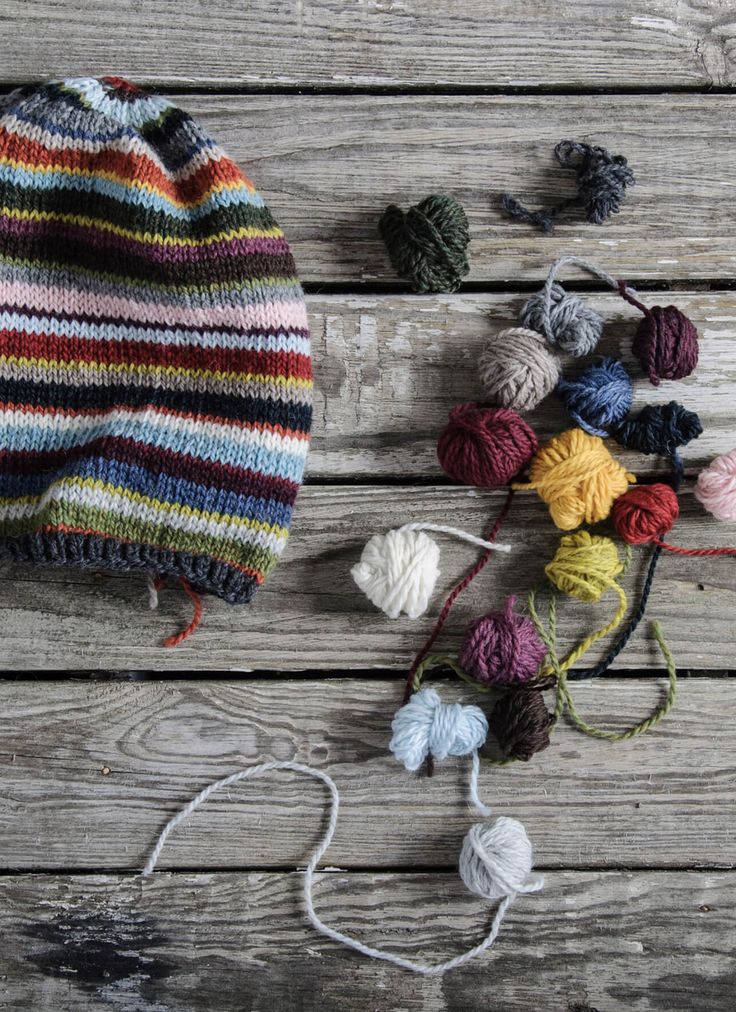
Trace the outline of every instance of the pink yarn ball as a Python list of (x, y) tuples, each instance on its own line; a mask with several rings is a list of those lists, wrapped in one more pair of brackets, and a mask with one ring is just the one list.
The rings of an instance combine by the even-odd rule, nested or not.
[(710, 465), (699, 474), (695, 490), (696, 497), (701, 503), (716, 519), (724, 521), (736, 521), (736, 448), (714, 459)]
[(540, 639), (533, 622), (526, 617), (514, 612), (516, 597), (510, 596), (503, 611), (491, 612), (472, 621), (467, 628), (459, 656), (459, 665), (481, 683), (501, 685), (526, 682), (536, 674), (546, 654), (546, 648)]

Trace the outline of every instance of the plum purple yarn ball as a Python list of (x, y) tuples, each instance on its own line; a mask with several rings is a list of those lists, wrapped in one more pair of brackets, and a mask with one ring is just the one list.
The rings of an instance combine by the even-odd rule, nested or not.
[(467, 628), (459, 656), (459, 662), (462, 668), (481, 683), (498, 685), (521, 684), (532, 678), (537, 672), (546, 654), (546, 650), (531, 620), (513, 611), (517, 599), (512, 596), (507, 599), (504, 611), (491, 612), (472, 621)]
[(631, 378), (623, 364), (618, 360), (608, 357), (587, 367), (576, 379), (560, 379), (556, 391), (574, 422), (590, 434), (603, 437), (622, 423), (631, 409), (633, 398), (633, 386)]

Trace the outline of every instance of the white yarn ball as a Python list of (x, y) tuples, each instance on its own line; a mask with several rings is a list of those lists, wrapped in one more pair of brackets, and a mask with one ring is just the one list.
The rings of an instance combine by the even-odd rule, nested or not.
[(414, 620), (426, 611), (439, 575), (439, 563), (440, 551), (436, 543), (424, 532), (400, 528), (372, 536), (363, 550), (360, 561), (351, 570), (352, 579), (366, 595), (370, 601), (392, 619), (396, 619), (402, 611)]
[(461, 756), (472, 753), (485, 742), (488, 732), (488, 724), (484, 712), (475, 705), (443, 704), (438, 692), (431, 688), (424, 688), (414, 694), (408, 703), (401, 707), (392, 721), (393, 734), (389, 747), (392, 753), (410, 771), (418, 770), (430, 754), (439, 761), (450, 755)]
[(543, 876), (532, 874), (532, 845), (522, 823), (513, 818), (499, 817), (491, 822), (474, 824), (465, 836), (459, 860), (459, 871), (461, 879), (471, 892), (490, 901), (496, 900), (515, 893), (536, 891), (543, 887)]

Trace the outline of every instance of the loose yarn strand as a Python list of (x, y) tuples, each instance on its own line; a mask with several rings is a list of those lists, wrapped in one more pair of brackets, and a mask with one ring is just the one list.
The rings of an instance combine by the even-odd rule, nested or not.
[[(433, 646), (441, 632), (457, 597), (469, 586), (490, 560), (492, 553), (488, 548), (468, 572), (453, 588), (446, 599), (433, 628), (425, 642), (416, 655), (410, 667), (406, 680), (402, 703), (406, 703), (414, 690), (413, 685), (415, 675), (421, 663), (428, 657)], [(497, 536), (510, 511), (515, 494), (513, 489), (509, 488), (506, 498), (486, 538), (487, 543), (494, 543)]]
[(192, 601), (194, 606), (194, 613), (190, 622), (183, 630), (169, 637), (163, 641), (163, 645), (168, 648), (175, 648), (195, 632), (201, 621), (203, 612), (203, 608), (200, 596), (193, 589), (185, 577), (180, 577), (181, 586)]
[[(293, 761), (280, 761), (260, 764), (237, 772), (207, 786), (170, 819), (160, 834), (141, 873), (143, 878), (149, 877), (155, 869), (169, 835), (216, 791), (275, 770), (288, 770), (308, 776), (324, 784), (330, 794), (330, 810), (327, 828), (311, 855), (304, 872), (303, 899), (307, 918), (314, 929), (324, 936), (370, 958), (381, 960), (424, 975), (439, 975), (466, 963), (490, 948), (496, 938), (506, 912), (516, 893), (512, 892), (503, 897), (493, 918), (488, 933), (480, 943), (462, 954), (440, 963), (423, 964), (368, 945), (327, 925), (315, 911), (313, 899), (314, 872), (331, 843), (337, 826), (340, 800), (338, 787), (328, 774), (313, 767)], [(475, 752), (471, 782), (471, 797), (485, 815), (491, 811), (477, 799), (478, 760)], [(518, 891), (531, 892), (542, 888), (543, 883), (540, 877), (534, 877)]]
[(451, 526), (432, 523), (414, 522), (403, 525), (397, 530), (408, 531), (419, 531), (443, 533), (489, 551), (498, 551), (508, 553), (512, 550), (509, 544), (498, 544), (475, 536), (455, 527)]

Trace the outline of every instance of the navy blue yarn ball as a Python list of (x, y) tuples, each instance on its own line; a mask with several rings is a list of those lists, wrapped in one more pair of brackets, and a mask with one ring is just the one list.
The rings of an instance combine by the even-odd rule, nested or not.
[(556, 391), (575, 423), (589, 433), (598, 436), (607, 436), (611, 429), (617, 428), (629, 413), (633, 399), (633, 384), (630, 376), (621, 361), (608, 357), (589, 366), (575, 379), (560, 379)]
[(623, 423), (615, 434), (618, 442), (626, 448), (636, 450), (645, 454), (659, 454), (670, 457), (675, 454), (678, 448), (685, 445), (700, 435), (703, 429), (699, 416), (676, 401), (672, 401), (664, 405), (646, 405), (636, 417)]

